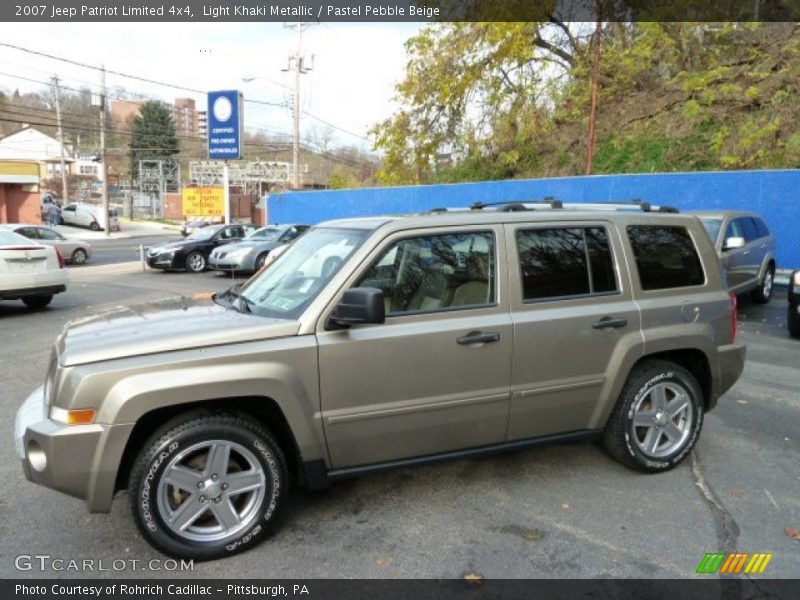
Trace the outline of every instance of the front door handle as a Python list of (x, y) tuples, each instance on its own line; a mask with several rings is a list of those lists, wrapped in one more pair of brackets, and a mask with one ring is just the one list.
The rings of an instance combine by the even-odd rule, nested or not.
[(592, 324), (592, 328), (596, 329), (615, 328), (621, 328), (626, 326), (629, 321), (625, 318), (613, 318), (607, 316), (597, 321)]
[(491, 343), (498, 342), (501, 337), (499, 333), (485, 333), (478, 331), (473, 331), (456, 339), (459, 345), (467, 345), (485, 343)]

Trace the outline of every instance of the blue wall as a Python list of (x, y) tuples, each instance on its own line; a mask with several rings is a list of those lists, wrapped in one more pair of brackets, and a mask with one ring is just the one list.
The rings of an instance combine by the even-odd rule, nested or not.
[(570, 202), (625, 201), (638, 198), (657, 204), (673, 205), (682, 211), (712, 209), (744, 209), (760, 212), (777, 239), (778, 268), (800, 267), (800, 170), (778, 170), (774, 171), (753, 171), (612, 175), (526, 180), (516, 180), (455, 184), (286, 193), (269, 196), (269, 218), (272, 223), (298, 222), (311, 224), (342, 217), (393, 214), (424, 211), (432, 208), (467, 206), (478, 201), (485, 202), (534, 200), (549, 196)]

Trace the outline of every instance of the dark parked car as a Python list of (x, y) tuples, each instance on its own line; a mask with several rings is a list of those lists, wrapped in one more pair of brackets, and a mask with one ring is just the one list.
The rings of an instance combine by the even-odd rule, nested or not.
[(800, 270), (796, 270), (791, 274), (788, 292), (788, 317), (787, 322), (790, 335), (794, 337), (800, 337)]
[(268, 226), (259, 229), (241, 241), (222, 247), (215, 248), (211, 253), (209, 259), (209, 268), (219, 270), (233, 272), (254, 272), (260, 270), (264, 265), (270, 252), (278, 247), (292, 242), (309, 229), (309, 225), (291, 224), (276, 226)]
[(205, 270), (210, 252), (217, 247), (243, 238), (254, 229), (251, 225), (234, 224), (210, 225), (197, 230), (183, 240), (158, 245), (149, 249), (147, 255), (147, 262), (150, 267), (166, 270), (185, 270), (196, 273)]

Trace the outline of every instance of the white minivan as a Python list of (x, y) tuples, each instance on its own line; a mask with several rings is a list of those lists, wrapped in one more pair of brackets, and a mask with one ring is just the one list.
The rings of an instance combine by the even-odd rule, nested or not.
[[(105, 228), (105, 222), (101, 205), (89, 204), (76, 202), (72, 202), (63, 208), (61, 216), (64, 224), (88, 227), (96, 232)], [(110, 230), (120, 230), (116, 209), (109, 207), (110, 226)]]

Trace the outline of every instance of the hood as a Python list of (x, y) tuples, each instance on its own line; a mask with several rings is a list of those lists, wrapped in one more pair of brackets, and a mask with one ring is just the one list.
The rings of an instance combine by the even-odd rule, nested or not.
[(68, 366), (141, 355), (218, 345), (294, 336), (299, 331), (299, 323), (291, 320), (273, 319), (240, 313), (217, 305), (206, 294), (190, 298), (172, 298), (139, 305), (113, 308), (82, 319), (69, 322), (57, 340), (57, 347), (61, 365)]
[(191, 240), (185, 239), (176, 241), (164, 243), (150, 247), (149, 251), (156, 253), (158, 253), (174, 249), (182, 248), (189, 244), (197, 242), (199, 240)]
[(277, 240), (244, 240), (246, 241), (233, 242), (216, 248), (215, 251), (222, 252), (229, 252), (245, 248), (249, 249), (256, 248), (263, 250), (272, 250), (277, 244)]

